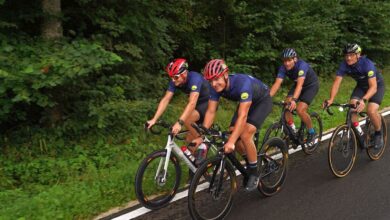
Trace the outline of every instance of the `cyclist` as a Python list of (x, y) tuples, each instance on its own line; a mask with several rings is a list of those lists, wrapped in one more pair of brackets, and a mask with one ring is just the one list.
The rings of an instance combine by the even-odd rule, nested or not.
[(382, 74), (378, 72), (373, 62), (365, 56), (361, 56), (362, 49), (357, 43), (349, 43), (343, 48), (344, 60), (340, 65), (330, 93), (330, 98), (323, 103), (323, 107), (332, 104), (335, 98), (344, 75), (350, 75), (357, 83), (350, 98), (350, 104), (357, 105), (355, 111), (352, 115), (352, 121), (354, 122), (354, 126), (359, 126), (357, 112), (361, 112), (367, 106), (367, 113), (373, 124), (375, 129), (374, 148), (381, 148), (384, 142), (381, 132), (381, 119), (378, 110), (384, 96), (385, 88), (384, 82)]
[[(186, 142), (191, 142), (194, 138), (200, 136), (191, 125), (193, 122), (202, 123), (207, 109), (210, 89), (210, 85), (203, 77), (200, 73), (188, 70), (188, 64), (185, 58), (178, 58), (169, 63), (166, 68), (166, 71), (172, 80), (169, 83), (168, 88), (164, 96), (160, 101), (153, 118), (147, 121), (148, 129), (154, 125), (166, 109), (174, 94), (177, 89), (180, 90), (189, 95), (188, 102), (184, 110), (178, 119), (178, 120), (172, 127), (172, 133), (177, 134), (181, 129), (184, 124), (189, 131), (186, 137)], [(198, 151), (198, 155), (195, 155), (198, 161), (204, 160), (207, 150), (206, 145), (200, 145)]]
[[(316, 74), (310, 66), (310, 65), (303, 60), (298, 58), (297, 52), (292, 48), (287, 48), (282, 51), (281, 57), (284, 63), (279, 68), (276, 80), (270, 90), (270, 96), (273, 97), (277, 92), (286, 76), (296, 82), (289, 91), (287, 96), (285, 102), (289, 103), (289, 110), (292, 111), (296, 109), (297, 114), (305, 124), (308, 129), (307, 143), (312, 143), (316, 133), (313, 127), (311, 118), (307, 111), (310, 104), (318, 92), (319, 88), (319, 82)], [(293, 121), (293, 116), (291, 112), (286, 112), (286, 120), (290, 127), (295, 131), (295, 125)], [(301, 101), (297, 104), (298, 100)]]
[[(237, 147), (237, 151), (246, 159), (247, 165), (247, 170), (250, 175), (248, 179), (244, 179), (244, 183), (246, 190), (251, 191), (257, 188), (259, 178), (257, 175), (257, 151), (253, 139), (254, 134), (261, 126), (263, 122), (272, 109), (272, 100), (270, 96), (268, 87), (259, 80), (251, 76), (244, 74), (228, 74), (228, 68), (223, 59), (213, 59), (206, 64), (204, 71), (204, 78), (208, 80), (212, 87), (210, 93), (210, 98), (203, 125), (208, 129), (212, 124), (215, 117), (219, 101), (221, 96), (233, 101), (239, 102), (239, 103), (230, 124), (230, 129), (232, 132), (224, 146), (224, 151), (229, 154)], [(201, 142), (201, 137), (194, 141)]]

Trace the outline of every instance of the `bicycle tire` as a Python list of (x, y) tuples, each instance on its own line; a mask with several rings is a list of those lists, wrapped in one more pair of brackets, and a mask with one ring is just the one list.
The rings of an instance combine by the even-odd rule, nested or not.
[[(233, 168), (231, 164), (226, 161), (225, 164), (224, 174), (223, 176), (224, 182), (223, 187), (230, 189), (227, 194), (226, 199), (227, 197), (226, 204), (222, 204), (221, 208), (218, 207), (218, 200), (220, 200), (222, 196), (214, 195), (215, 187), (219, 185), (215, 181), (212, 189), (210, 189), (210, 181), (212, 178), (218, 179), (218, 174), (214, 175), (213, 172), (218, 169), (221, 161), (221, 157), (216, 157), (206, 161), (199, 167), (192, 180), (188, 192), (188, 206), (190, 214), (193, 219), (205, 220), (210, 220), (223, 219), (230, 212), (233, 202), (233, 198), (237, 190), (236, 176)], [(209, 180), (201, 179), (202, 176), (210, 176)], [(217, 204), (210, 204), (213, 202), (217, 202)], [(210, 213), (215, 211), (215, 214)]]
[[(258, 187), (257, 187), (261, 194), (267, 197), (273, 196), (279, 192), (285, 182), (287, 176), (288, 158), (288, 148), (285, 143), (282, 139), (277, 137), (273, 137), (267, 141), (262, 147), (259, 153), (259, 166), (261, 175)], [(273, 177), (274, 181), (270, 181)], [(280, 175), (278, 176), (273, 175), (273, 174)]]
[[(348, 125), (344, 124), (337, 127), (333, 133), (331, 138), (329, 142), (328, 151), (328, 163), (331, 170), (333, 174), (337, 177), (341, 178), (347, 176), (352, 169), (356, 160), (357, 150), (357, 142), (356, 135), (353, 129), (350, 129), (351, 134), (350, 138), (346, 137), (347, 141), (352, 141), (351, 145), (349, 146), (350, 150), (343, 140), (341, 138), (341, 147), (340, 142), (336, 142), (338, 137), (340, 137), (339, 133), (342, 132), (348, 131)], [(339, 169), (337, 163), (339, 158), (339, 155), (336, 159), (336, 155), (341, 153), (342, 158), (348, 156), (350, 152), (351, 158), (347, 160), (347, 165), (345, 168)], [(341, 135), (343, 139), (345, 135)], [(333, 156), (333, 152), (335, 153)]]
[[(156, 172), (158, 168), (154, 163), (155, 162), (160, 163), (160, 159), (164, 163), (167, 152), (166, 150), (160, 150), (152, 153), (147, 156), (141, 163), (137, 171), (135, 179), (135, 190), (136, 196), (139, 202), (145, 207), (154, 210), (159, 209), (167, 205), (173, 198), (177, 192), (180, 184), (181, 174), (181, 170), (178, 158), (172, 153), (170, 157), (170, 162), (168, 167), (168, 171), (166, 177), (168, 179), (165, 184), (160, 182), (156, 178)], [(158, 190), (161, 189), (161, 192), (152, 192), (152, 190)], [(145, 182), (149, 180), (152, 183)], [(151, 173), (149, 175), (149, 168)], [(173, 176), (173, 179), (169, 178)], [(166, 183), (168, 185), (165, 187)], [(160, 173), (163, 171), (162, 169)]]
[[(313, 120), (312, 121), (313, 126), (317, 132), (316, 138), (314, 139), (317, 139), (315, 143), (312, 145), (311, 146), (306, 143), (302, 145), (302, 149), (305, 154), (310, 155), (314, 153), (320, 145), (322, 137), (323, 128), (322, 121), (320, 117), (316, 112), (312, 112), (309, 117)], [(305, 133), (307, 133), (306, 131)]]
[(371, 136), (373, 135), (370, 131), (371, 126), (372, 124), (370, 120), (367, 120), (366, 127), (367, 125), (367, 129), (365, 130), (369, 131), (366, 133), (366, 145), (369, 146), (367, 149), (367, 153), (370, 159), (374, 161), (380, 159), (384, 152), (387, 144), (387, 127), (386, 122), (383, 116), (379, 116), (381, 117), (382, 131), (382, 132), (384, 143), (383, 147), (379, 149), (376, 149), (370, 146)]

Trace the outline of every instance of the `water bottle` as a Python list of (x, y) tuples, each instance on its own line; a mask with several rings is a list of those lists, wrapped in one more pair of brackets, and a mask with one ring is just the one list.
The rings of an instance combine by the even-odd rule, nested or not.
[(363, 131), (360, 125), (359, 126), (359, 122), (353, 122), (353, 126), (355, 127), (358, 132), (359, 136), (363, 136)]
[(292, 121), (288, 121), (288, 126), (290, 126), (293, 132), (296, 133), (297, 131), (296, 127), (293, 121), (291, 120)]
[(195, 160), (195, 158), (190, 151), (186, 146), (182, 146), (181, 149), (186, 157), (192, 162), (196, 161)]
[(196, 159), (195, 163), (198, 167), (200, 165), (205, 161), (207, 153), (208, 148), (206, 144), (202, 143), (200, 144), (195, 154), (196, 155)]

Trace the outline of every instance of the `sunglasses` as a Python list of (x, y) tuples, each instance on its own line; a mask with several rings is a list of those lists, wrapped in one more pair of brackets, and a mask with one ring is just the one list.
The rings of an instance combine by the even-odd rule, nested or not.
[(179, 79), (184, 72), (181, 73), (173, 76), (172, 75), (171, 79), (175, 80), (175, 81)]

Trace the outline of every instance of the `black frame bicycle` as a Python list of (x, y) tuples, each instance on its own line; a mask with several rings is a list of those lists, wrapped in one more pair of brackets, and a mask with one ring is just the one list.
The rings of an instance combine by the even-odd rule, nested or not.
[[(326, 106), (326, 110), (330, 116), (334, 114), (330, 111), (330, 107), (335, 106), (341, 111), (347, 110), (346, 121), (344, 124), (340, 125), (335, 129), (329, 142), (328, 151), (328, 163), (331, 170), (334, 175), (339, 178), (347, 176), (352, 169), (356, 159), (357, 153), (357, 146), (359, 146), (362, 150), (365, 149), (370, 159), (374, 161), (380, 159), (385, 150), (387, 141), (387, 126), (384, 117), (380, 114), (382, 125), (382, 132), (384, 143), (383, 147), (376, 149), (374, 147), (374, 134), (375, 130), (366, 112), (359, 112), (360, 117), (365, 117), (366, 124), (363, 130), (363, 137), (361, 137), (356, 129), (352, 124), (351, 116), (356, 106), (352, 104), (340, 104), (334, 103), (329, 106)], [(338, 165), (345, 161), (346, 166), (340, 166)]]
[[(225, 154), (223, 146), (228, 137), (229, 133), (212, 130), (202, 127), (196, 129), (202, 134), (206, 134), (211, 136), (210, 140), (211, 144), (215, 145), (219, 150), (217, 156), (208, 160), (199, 167), (192, 180), (189, 188), (188, 203), (190, 214), (193, 219), (222, 219), (228, 214), (232, 206), (234, 196), (237, 189), (236, 170), (242, 174), (244, 178), (250, 177), (245, 168), (236, 157), (234, 153)], [(285, 181), (287, 173), (288, 150), (284, 141), (279, 138), (275, 137), (270, 139), (262, 146), (258, 152), (258, 162), (260, 179), (257, 189), (265, 196), (270, 196), (274, 195), (280, 191)], [(258, 143), (258, 133), (256, 133), (255, 141), (256, 147)], [(210, 177), (206, 180), (204, 176)]]
[[(294, 149), (301, 145), (304, 153), (310, 156), (317, 149), (320, 144), (322, 137), (323, 128), (322, 121), (319, 115), (315, 112), (311, 112), (310, 115), (312, 122), (317, 133), (314, 139), (314, 144), (306, 144), (306, 137), (307, 131), (305, 123), (301, 122), (300, 126), (296, 134), (288, 124), (285, 118), (286, 111), (290, 111), (285, 107), (290, 104), (283, 101), (278, 102), (273, 102), (273, 104), (281, 107), (281, 112), (279, 120), (271, 125), (267, 130), (264, 136), (263, 143), (264, 143), (271, 137), (280, 137), (286, 141), (287, 147), (291, 144)], [(292, 113), (296, 116), (295, 110)]]

